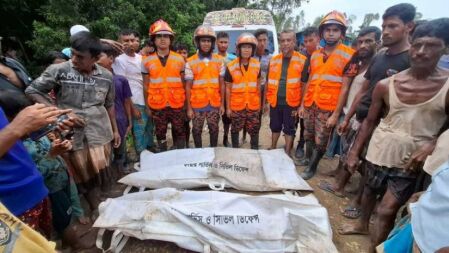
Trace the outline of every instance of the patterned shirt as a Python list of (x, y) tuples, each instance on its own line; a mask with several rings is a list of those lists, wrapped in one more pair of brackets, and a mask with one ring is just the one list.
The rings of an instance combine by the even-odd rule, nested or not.
[(96, 64), (91, 76), (85, 76), (79, 73), (74, 67), (71, 60), (63, 63), (51, 65), (43, 72), (39, 78), (35, 79), (25, 92), (28, 94), (38, 94), (48, 98), (48, 93), (54, 88), (56, 95), (56, 104), (59, 108), (68, 109), (72, 109), (74, 113), (86, 121), (86, 126), (83, 128), (74, 128), (75, 133), (73, 140), (73, 150), (78, 150), (83, 149), (85, 141), (90, 146), (100, 146), (109, 143), (113, 138), (113, 134), (109, 116), (106, 109), (114, 105), (115, 95), (115, 91), (112, 79), (112, 73), (106, 69)]
[(23, 143), (33, 160), (36, 164), (39, 171), (43, 177), (45, 184), (48, 189), (50, 193), (53, 193), (65, 189), (69, 186), (69, 179), (66, 165), (63, 159), (58, 156), (53, 158), (49, 156), (49, 152), (51, 148), (51, 143), (49, 139), (45, 136), (38, 140), (34, 141), (29, 138), (25, 139)]
[(268, 50), (265, 50), (265, 54), (261, 55), (262, 56), (256, 55), (253, 58), (257, 59), (260, 63), (260, 67), (261, 71), (260, 76), (260, 85), (263, 86), (264, 86), (267, 80), (269, 68), (269, 63), (272, 56), (273, 55), (269, 54)]

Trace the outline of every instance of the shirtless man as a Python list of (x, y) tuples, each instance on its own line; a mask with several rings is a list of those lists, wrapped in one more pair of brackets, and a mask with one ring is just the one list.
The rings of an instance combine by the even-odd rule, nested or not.
[[(449, 36), (446, 32), (449, 28), (449, 18), (444, 18), (431, 21), (417, 28), (412, 38), (412, 44), (409, 52), (411, 64), (410, 68), (379, 82), (374, 88), (371, 105), (367, 117), (362, 124), (360, 131), (348, 155), (347, 165), (350, 171), (354, 171), (359, 162), (359, 156), (365, 143), (372, 133), (366, 157), (367, 179), (364, 189), (362, 200), (362, 218), (352, 226), (343, 227), (341, 232), (348, 233), (368, 233), (369, 219), (376, 203), (377, 194), (381, 197), (374, 223), (374, 228), (371, 234), (371, 244), (369, 252), (374, 252), (374, 247), (386, 239), (393, 226), (397, 211), (409, 198), (413, 192), (417, 176), (425, 159), (434, 149), (438, 133), (448, 120), (449, 112), (449, 72), (436, 65), (449, 44)], [(375, 126), (380, 119), (379, 126)]]

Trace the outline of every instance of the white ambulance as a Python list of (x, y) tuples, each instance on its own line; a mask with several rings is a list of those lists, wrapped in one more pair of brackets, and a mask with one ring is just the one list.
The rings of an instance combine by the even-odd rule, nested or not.
[(235, 54), (236, 48), (236, 40), (241, 33), (246, 32), (254, 33), (258, 29), (264, 28), (268, 31), (269, 42), (267, 48), (272, 55), (278, 54), (278, 42), (276, 28), (270, 12), (263, 10), (259, 10), (240, 8), (233, 8), (235, 9), (228, 10), (209, 12), (204, 19), (203, 24), (212, 26), (216, 33), (223, 31), (229, 33), (230, 40), (228, 52)]

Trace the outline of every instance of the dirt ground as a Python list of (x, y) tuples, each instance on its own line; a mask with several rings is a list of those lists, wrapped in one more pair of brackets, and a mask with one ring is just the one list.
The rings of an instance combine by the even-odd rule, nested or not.
[[(362, 253), (367, 251), (369, 240), (368, 236), (359, 235), (349, 236), (342, 236), (338, 234), (337, 230), (342, 224), (354, 222), (344, 217), (339, 213), (345, 208), (353, 194), (349, 193), (343, 198), (339, 198), (318, 188), (317, 185), (322, 180), (334, 180), (322, 174), (333, 169), (337, 166), (338, 158), (333, 159), (323, 159), (320, 163), (317, 175), (307, 182), (312, 186), (314, 190), (313, 194), (317, 197), (320, 202), (328, 211), (333, 233), (333, 240), (339, 252), (344, 253)], [(191, 252), (180, 248), (175, 245), (175, 244), (157, 241), (142, 241), (131, 238), (128, 242), (123, 251), (126, 253), (178, 253)], [(268, 149), (271, 143), (271, 133), (269, 127), (269, 121), (268, 117), (263, 117), (263, 125), (260, 132), (260, 149)], [(355, 188), (359, 179), (355, 177), (346, 188), (350, 191)], [(203, 142), (205, 147), (208, 140), (208, 134), (207, 129), (203, 133)], [(285, 144), (282, 135), (278, 144), (278, 148), (282, 148)], [(242, 148), (249, 148), (249, 135), (247, 142), (242, 145)], [(222, 143), (222, 128), (219, 139), (219, 147)], [(297, 166), (298, 173), (302, 171), (304, 168)], [(193, 147), (193, 141), (191, 138), (189, 146)], [(82, 252), (97, 252), (96, 249)]]

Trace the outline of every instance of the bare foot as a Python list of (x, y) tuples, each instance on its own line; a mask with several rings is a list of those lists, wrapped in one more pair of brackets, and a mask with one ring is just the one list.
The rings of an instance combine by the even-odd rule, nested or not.
[(342, 198), (344, 197), (344, 193), (335, 189), (336, 187), (332, 184), (328, 182), (323, 180), (324, 181), (320, 181), (320, 183), (318, 185), (319, 188), (323, 190), (333, 194), (338, 197)]
[(364, 227), (359, 224), (344, 224), (337, 230), (340, 235), (368, 235), (369, 233), (368, 228)]
[(338, 169), (334, 169), (336, 170), (332, 170), (327, 172), (320, 173), (322, 174), (329, 177), (335, 177), (338, 173)]

